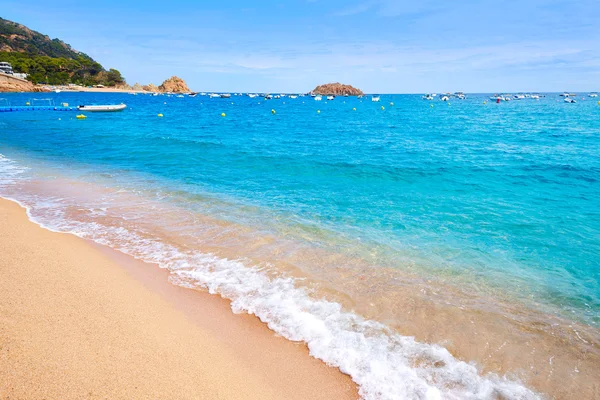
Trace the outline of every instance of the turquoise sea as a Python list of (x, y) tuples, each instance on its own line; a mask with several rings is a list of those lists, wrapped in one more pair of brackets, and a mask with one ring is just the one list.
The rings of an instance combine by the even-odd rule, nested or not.
[[(594, 98), (579, 97), (577, 104), (566, 104), (558, 94), (497, 104), (484, 95), (468, 95), (467, 100), (425, 101), (418, 95), (384, 95), (378, 104), (365, 99), (339, 97), (332, 101), (317, 102), (309, 97), (268, 100), (240, 96), (224, 99), (118, 94), (50, 93), (0, 95), (13, 105), (22, 105), (34, 97), (52, 98), (56, 104), (128, 104), (122, 113), (87, 114), (87, 120), (75, 120), (76, 112), (0, 112), (0, 195), (28, 205), (31, 218), (52, 229), (73, 232), (170, 269), (174, 283), (202, 287), (233, 300), (234, 311), (254, 313), (282, 336), (307, 342), (312, 354), (352, 375), (365, 399), (432, 398), (486, 398), (493, 392), (512, 398), (535, 398), (536, 394), (512, 379), (482, 374), (480, 370), (451, 356), (443, 347), (402, 336), (401, 308), (387, 314), (384, 300), (404, 291), (410, 282), (448, 288), (472, 296), (469, 307), (491, 311), (499, 302), (536, 313), (536, 318), (558, 319), (596, 330), (600, 323), (600, 106)], [(413, 356), (445, 359), (444, 366), (417, 367), (406, 360)], [(457, 301), (452, 294), (444, 302)]]

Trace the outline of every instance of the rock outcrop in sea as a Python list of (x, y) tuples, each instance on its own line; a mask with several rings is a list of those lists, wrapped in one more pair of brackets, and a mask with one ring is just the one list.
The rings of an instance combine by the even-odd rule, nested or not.
[(346, 95), (352, 96), (365, 95), (360, 89), (355, 88), (352, 86), (339, 83), (330, 83), (322, 85), (316, 87), (311, 93), (322, 95), (333, 95), (337, 96)]
[(176, 76), (173, 76), (162, 83), (159, 88), (161, 92), (182, 93), (187, 93), (191, 92), (184, 80)]

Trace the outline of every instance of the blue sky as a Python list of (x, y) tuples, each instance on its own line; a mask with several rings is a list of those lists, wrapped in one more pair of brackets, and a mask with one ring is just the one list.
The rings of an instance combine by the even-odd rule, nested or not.
[(318, 84), (337, 81), (353, 85), (371, 93), (415, 93), (452, 91), (481, 92), (512, 91), (583, 91), (600, 90), (600, 0), (495, 0), (417, 1), (381, 0), (197, 1), (63, 1), (57, 2), (4, 0), (0, 16), (26, 25), (33, 29), (65, 41), (78, 50), (86, 52), (105, 66), (119, 69), (130, 83), (160, 83), (173, 74), (184, 78), (192, 89), (206, 91), (258, 91), (285, 92), (308, 91)]

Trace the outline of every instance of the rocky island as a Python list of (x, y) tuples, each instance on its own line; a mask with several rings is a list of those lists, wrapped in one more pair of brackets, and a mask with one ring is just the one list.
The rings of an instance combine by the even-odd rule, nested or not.
[(342, 96), (346, 95), (351, 96), (365, 95), (360, 89), (355, 88), (352, 86), (339, 83), (331, 83), (322, 85), (316, 87), (311, 93), (322, 95), (329, 95)]

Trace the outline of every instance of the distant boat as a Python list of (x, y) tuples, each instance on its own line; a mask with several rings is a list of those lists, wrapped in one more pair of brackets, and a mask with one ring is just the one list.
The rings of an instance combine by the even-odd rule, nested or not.
[(432, 94), (428, 94), (424, 96), (422, 96), (423, 101), (424, 100), (433, 100), (434, 98)]
[(56, 89), (55, 92), (55, 93), (59, 93), (62, 91), (60, 89)]
[(588, 96), (592, 98), (597, 98), (598, 96), (598, 94), (596, 93), (590, 93)]
[(380, 96), (372, 96), (371, 100), (373, 101), (371, 102), (379, 102), (380, 100)]
[(462, 100), (466, 99), (466, 97), (464, 93), (462, 92), (457, 92), (454, 94), (458, 99)]
[(533, 99), (539, 100), (540, 99), (540, 95), (538, 94), (531, 94), (530, 98)]
[(175, 97), (180, 98), (184, 98), (184, 95), (178, 95)]
[(279, 99), (282, 97), (280, 95), (276, 95), (272, 97), (275, 99)]
[(253, 98), (257, 97), (257, 95), (255, 94), (248, 94), (248, 97)]
[(327, 96), (327, 100), (334, 100), (335, 98), (336, 97), (332, 95), (328, 95), (330, 96)]
[(317, 101), (322, 101), (322, 96), (318, 95), (316, 95), (315, 97), (314, 95), (314, 100)]
[(93, 112), (115, 112), (124, 110), (127, 106), (124, 104), (120, 104), (118, 105), (81, 105), (76, 108), (80, 111)]
[(221, 96), (215, 93), (210, 93), (209, 96), (209, 98), (218, 98)]
[(576, 103), (576, 100), (571, 98), (567, 96), (564, 98), (564, 102), (569, 103)]
[(290, 95), (290, 97), (289, 95), (290, 99), (295, 99), (299, 97), (296, 95)]
[(517, 100), (521, 100), (526, 98), (526, 96), (522, 94), (516, 94), (518, 95), (514, 95), (513, 98)]
[(449, 101), (449, 97), (447, 95), (443, 95), (445, 96), (441, 97), (441, 101)]
[(223, 98), (231, 98), (231, 94), (229, 93), (223, 93), (225, 94), (221, 94), (220, 97)]

